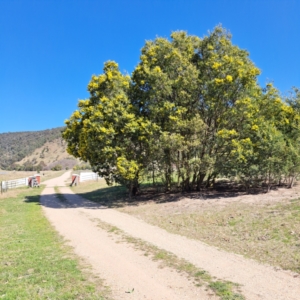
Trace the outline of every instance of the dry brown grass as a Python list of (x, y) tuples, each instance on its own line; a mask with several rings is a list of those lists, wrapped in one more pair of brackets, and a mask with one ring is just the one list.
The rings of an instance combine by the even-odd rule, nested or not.
[(23, 193), (28, 189), (30, 188), (27, 187), (23, 187), (15, 189), (10, 189), (6, 192), (1, 194), (0, 192), (0, 201), (10, 198), (14, 198), (18, 196), (19, 194)]
[(119, 186), (113, 187), (107, 187), (105, 183), (87, 182), (72, 189), (86, 199), (98, 202), (108, 207), (117, 208), (121, 211), (138, 217), (149, 223), (165, 229), (170, 232), (182, 235), (193, 239), (200, 240), (208, 244), (278, 267), (291, 270), (300, 273), (300, 185), (296, 186), (293, 190), (281, 189), (268, 194), (248, 195), (241, 195), (229, 197), (218, 193), (217, 197), (195, 197), (191, 194), (188, 199), (179, 194), (149, 195), (138, 197), (130, 203), (126, 197), (126, 189)]
[(34, 175), (37, 172), (31, 171), (0, 171), (0, 181), (2, 181), (18, 179)]
[(219, 296), (221, 300), (241, 300), (245, 299), (241, 293), (240, 286), (237, 284), (232, 282), (221, 280), (211, 276), (207, 271), (198, 268), (189, 262), (183, 259), (178, 257), (172, 253), (157, 247), (143, 240), (134, 237), (126, 233), (117, 227), (97, 219), (96, 221), (99, 227), (109, 232), (116, 242), (127, 243), (133, 245), (136, 250), (142, 251), (144, 255), (155, 261), (160, 261), (160, 267), (168, 267), (173, 269), (192, 280), (196, 286), (204, 286), (216, 295)]
[(55, 171), (47, 170), (49, 171), (42, 171), (40, 172), (41, 176), (41, 182), (57, 177), (58, 177), (65, 173), (66, 171), (67, 170)]
[[(38, 172), (32, 171), (0, 171), (0, 182), (3, 181), (18, 179), (35, 175)], [(41, 181), (43, 181), (57, 177), (61, 175), (65, 172), (67, 171), (63, 170), (61, 171), (41, 171), (40, 173), (41, 177)]]
[(261, 262), (287, 269), (300, 273), (300, 199), (286, 200), (281, 203), (272, 204), (268, 203), (263, 204), (253, 203), (249, 204), (245, 203), (230, 203), (225, 206), (218, 205), (202, 206), (197, 209), (194, 205), (190, 210), (188, 206), (179, 206), (173, 203), (167, 203), (157, 204), (152, 202), (144, 205), (122, 207), (120, 210), (142, 219), (147, 222), (165, 229), (170, 232), (182, 235), (193, 239), (200, 240), (208, 244), (255, 259)]

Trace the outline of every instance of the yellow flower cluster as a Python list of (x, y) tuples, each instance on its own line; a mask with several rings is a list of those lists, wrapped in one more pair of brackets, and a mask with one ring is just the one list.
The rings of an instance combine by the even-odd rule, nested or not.
[(77, 119), (80, 119), (81, 117), (81, 115), (79, 111), (77, 110), (73, 113), (73, 117)]
[(223, 64), (216, 62), (215, 61), (212, 67), (213, 69), (217, 69)]
[(153, 71), (159, 73), (161, 73), (161, 68), (159, 66), (155, 66), (157, 67), (154, 67)]
[(113, 76), (111, 71), (108, 71), (107, 74), (107, 79), (110, 80), (111, 80)]
[(216, 84), (220, 84), (224, 82), (224, 80), (223, 79), (215, 78), (214, 80)]
[(231, 75), (227, 75), (226, 77), (226, 81), (231, 82), (233, 81), (233, 79)]

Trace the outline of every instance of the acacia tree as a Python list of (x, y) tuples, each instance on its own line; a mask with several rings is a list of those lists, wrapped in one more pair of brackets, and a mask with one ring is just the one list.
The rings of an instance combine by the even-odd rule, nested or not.
[(137, 184), (140, 173), (143, 169), (144, 153), (142, 141), (147, 139), (147, 136), (151, 134), (151, 127), (149, 121), (144, 121), (142, 117), (136, 117), (135, 109), (131, 104), (127, 95), (129, 87), (130, 77), (120, 73), (118, 66), (115, 62), (109, 61), (104, 65), (104, 74), (97, 76), (93, 76), (88, 86), (90, 94), (90, 98), (86, 100), (80, 100), (78, 105), (79, 109), (73, 113), (70, 119), (66, 121), (67, 127), (63, 134), (64, 139), (67, 141), (69, 153), (90, 163), (94, 170), (106, 179), (108, 185), (115, 181), (128, 184), (131, 192), (134, 185)]
[[(177, 170), (186, 190), (195, 185), (200, 188), (205, 177), (210, 181), (218, 174), (220, 158), (224, 157), (226, 141), (221, 139), (220, 130), (234, 133), (236, 123), (235, 106), (237, 100), (242, 101), (249, 96), (249, 92), (258, 88), (256, 80), (259, 71), (250, 60), (247, 52), (231, 44), (231, 36), (222, 27), (217, 27), (210, 35), (202, 39), (188, 35), (184, 32), (176, 32), (171, 35), (171, 41), (163, 38), (158, 38), (153, 41), (148, 41), (142, 50), (141, 61), (133, 73), (132, 79), (131, 98), (139, 113), (156, 124), (161, 130), (156, 138), (160, 143), (163, 153), (160, 157), (162, 166), (165, 170), (165, 179), (168, 187), (171, 179), (172, 165), (177, 165)], [(174, 139), (176, 135), (177, 143), (181, 140), (182, 146), (177, 145), (177, 151), (172, 151), (163, 137), (169, 135), (169, 139)], [(188, 123), (193, 124), (193, 129), (187, 130)]]
[[(185, 168), (184, 161), (191, 159), (191, 139), (201, 127), (202, 122), (194, 109), (196, 108), (193, 102), (196, 97), (197, 89), (198, 72), (196, 68), (192, 63), (195, 48), (200, 39), (193, 36), (189, 36), (184, 32), (176, 32), (171, 35), (172, 40), (170, 41), (164, 38), (158, 38), (153, 41), (148, 41), (142, 50), (141, 61), (135, 69), (133, 73), (130, 95), (132, 102), (140, 115), (149, 120), (157, 127), (157, 130), (152, 138), (154, 147), (149, 150), (150, 155), (164, 175), (166, 189), (170, 189), (174, 166), (176, 165), (179, 172), (179, 182), (181, 177), (184, 181), (184, 172), (189, 179), (189, 168)], [(200, 121), (192, 128), (188, 125), (196, 119)]]
[(202, 39), (182, 31), (172, 33), (171, 39), (157, 38), (153, 41), (147, 41), (141, 52), (140, 61), (131, 76), (121, 74), (115, 62), (106, 62), (103, 75), (93, 76), (88, 86), (91, 98), (79, 101), (78, 108), (66, 122), (67, 127), (63, 134), (68, 144), (68, 152), (90, 163), (94, 170), (106, 179), (109, 184), (115, 181), (128, 185), (130, 192), (134, 186), (137, 187), (139, 179), (144, 172), (151, 172), (153, 183), (156, 175), (160, 175), (168, 191), (173, 181), (183, 190), (188, 191), (211, 185), (217, 175), (234, 176), (240, 178), (247, 188), (264, 182), (269, 190), (274, 183), (280, 182), (284, 176), (288, 178), (291, 187), (300, 170), (300, 101), (299, 90), (295, 89), (291, 97), (282, 100), (277, 90), (269, 83), (264, 89), (257, 84), (257, 77), (260, 72), (250, 59), (248, 52), (232, 44), (230, 34), (219, 25), (207, 36)]
[(288, 150), (287, 160), (288, 164), (286, 175), (288, 176), (289, 180), (288, 186), (291, 188), (293, 187), (296, 177), (300, 174), (300, 91), (298, 88), (294, 87), (289, 97), (285, 98), (287, 106), (283, 108), (282, 115), (282, 127), (281, 129), (284, 134), (286, 142), (286, 146)]

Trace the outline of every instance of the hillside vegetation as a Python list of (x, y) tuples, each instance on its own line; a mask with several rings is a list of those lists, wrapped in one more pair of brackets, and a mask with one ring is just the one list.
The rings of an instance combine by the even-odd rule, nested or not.
[(68, 154), (66, 150), (66, 142), (62, 138), (58, 138), (51, 141), (49, 141), (40, 147), (36, 149), (29, 155), (24, 158), (20, 161), (16, 163), (19, 166), (29, 167), (32, 166), (40, 166), (40, 169), (51, 169), (56, 165), (60, 165), (65, 168), (72, 168), (78, 161)]
[(4, 133), (0, 134), (0, 169), (23, 169), (28, 170), (33, 166), (37, 167), (39, 165), (44, 168), (54, 163), (58, 163), (62, 160), (68, 159), (73, 162), (73, 166), (76, 162), (72, 157), (67, 154), (65, 144), (61, 138), (61, 132), (64, 127), (59, 127), (51, 129), (39, 131)]

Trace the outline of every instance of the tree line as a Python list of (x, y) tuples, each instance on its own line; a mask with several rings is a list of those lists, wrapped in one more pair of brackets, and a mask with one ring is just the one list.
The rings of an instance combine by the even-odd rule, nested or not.
[(152, 41), (147, 41), (141, 51), (140, 61), (131, 75), (121, 73), (117, 63), (113, 61), (106, 62), (102, 74), (98, 76), (94, 75), (88, 85), (89, 99), (79, 101), (78, 108), (66, 122), (63, 138), (67, 141), (69, 153), (89, 163), (95, 171), (105, 178), (108, 184), (115, 182), (128, 185), (130, 191), (135, 190), (146, 174), (153, 182), (162, 181), (167, 191), (174, 185), (184, 191), (199, 190), (204, 187), (210, 187), (219, 176), (233, 178), (243, 184), (246, 189), (264, 185), (269, 191), (273, 185), (284, 183), (291, 188), (300, 170), (300, 149), (299, 145), (300, 131), (300, 91), (294, 87), (288, 96), (282, 96), (270, 81), (262, 88), (258, 83), (259, 70), (250, 59), (248, 52), (232, 44), (231, 36), (226, 29), (219, 26), (202, 39), (182, 31), (173, 32), (170, 39), (159, 37)]

